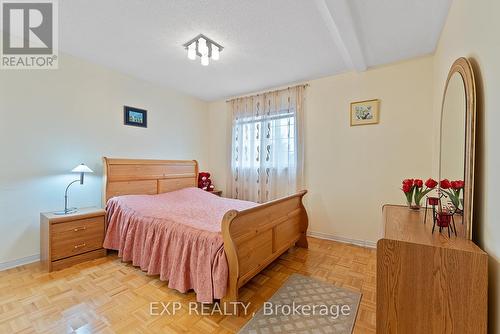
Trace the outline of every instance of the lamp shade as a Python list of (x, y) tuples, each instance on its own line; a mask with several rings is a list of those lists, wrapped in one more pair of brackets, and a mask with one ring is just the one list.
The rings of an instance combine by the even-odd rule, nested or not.
[(85, 173), (93, 173), (93, 172), (89, 167), (82, 163), (73, 169), (72, 168), (72, 172)]

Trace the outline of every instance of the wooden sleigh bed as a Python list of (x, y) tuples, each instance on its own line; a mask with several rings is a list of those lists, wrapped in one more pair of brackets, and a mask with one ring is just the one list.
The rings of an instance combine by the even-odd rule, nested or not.
[[(274, 260), (294, 245), (307, 248), (306, 232), (308, 225), (308, 218), (302, 200), (307, 191), (303, 190), (293, 195), (240, 211), (230, 210), (224, 216), (221, 223), (221, 230), (225, 255), (227, 260), (229, 275), (225, 302), (238, 302), (238, 289), (260, 272)], [(104, 178), (103, 205), (111, 198), (124, 195), (154, 195), (197, 186), (198, 168), (198, 161), (169, 160), (111, 159), (104, 157)]]

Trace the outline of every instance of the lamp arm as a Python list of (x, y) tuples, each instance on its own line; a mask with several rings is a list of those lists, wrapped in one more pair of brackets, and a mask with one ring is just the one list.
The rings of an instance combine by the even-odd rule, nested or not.
[(64, 210), (66, 214), (68, 211), (68, 204), (67, 197), (68, 199), (67, 193), (68, 195), (68, 191), (71, 185), (77, 182), (80, 182), (80, 179), (76, 179), (78, 180), (75, 180), (69, 183), (67, 187), (66, 186), (65, 195), (65, 206)]
[(67, 187), (66, 188), (65, 192), (65, 196), (67, 196), (68, 191), (71, 185), (75, 183), (76, 182), (80, 182), (80, 179), (76, 179), (78, 180), (75, 180), (69, 183)]

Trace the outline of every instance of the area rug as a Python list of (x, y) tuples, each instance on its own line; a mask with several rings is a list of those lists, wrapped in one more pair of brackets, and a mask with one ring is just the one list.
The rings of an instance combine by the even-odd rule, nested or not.
[(361, 293), (337, 287), (332, 284), (309, 277), (297, 274), (292, 274), (283, 285), (262, 307), (254, 316), (239, 332), (247, 334), (292, 333), (352, 333), (361, 297)]

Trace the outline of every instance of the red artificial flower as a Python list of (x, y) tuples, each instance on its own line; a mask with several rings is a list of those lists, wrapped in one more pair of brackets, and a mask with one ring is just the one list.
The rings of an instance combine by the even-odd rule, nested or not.
[(445, 179), (440, 181), (440, 188), (445, 189), (449, 189), (451, 186), (451, 184), (449, 180), (447, 179)]
[(408, 183), (404, 183), (402, 187), (403, 192), (405, 193), (409, 193), (412, 189), (412, 185)]
[(426, 187), (430, 188), (431, 189), (435, 188), (438, 184), (438, 182), (431, 178), (429, 178), (425, 183)]
[(458, 181), (452, 181), (451, 184), (451, 188), (456, 189), (454, 190), (458, 190), (464, 188), (465, 182), (461, 180), (456, 180)]
[(423, 181), (420, 179), (415, 179), (414, 181), (414, 185), (419, 188), (421, 188), (423, 185)]
[(409, 185), (410, 187), (413, 186), (414, 180), (412, 179), (406, 179), (404, 180), (403, 180), (402, 184), (405, 185)]

